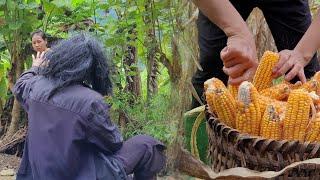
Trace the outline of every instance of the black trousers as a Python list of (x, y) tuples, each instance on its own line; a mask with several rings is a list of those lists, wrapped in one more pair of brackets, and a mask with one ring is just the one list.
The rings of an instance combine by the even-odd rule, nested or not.
[[(311, 23), (311, 17), (308, 0), (230, 0), (230, 1), (240, 14), (245, 21), (253, 9), (253, 8), (257, 7), (262, 10), (262, 11), (270, 29), (276, 44), (278, 51), (285, 49), (293, 49), (302, 37)], [(197, 22), (198, 34), (198, 40), (200, 52), (200, 64), (203, 70), (197, 70), (192, 79), (192, 83), (198, 94), (203, 99), (203, 83), (208, 79), (215, 77), (220, 79), (225, 83), (227, 83), (228, 77), (222, 70), (223, 66), (222, 60), (220, 58), (220, 51), (226, 46), (227, 38), (224, 32), (204, 15), (200, 12)], [(307, 78), (311, 78), (320, 67), (315, 54), (311, 61), (305, 68), (305, 73)], [(193, 108), (200, 105), (194, 97), (192, 104)]]

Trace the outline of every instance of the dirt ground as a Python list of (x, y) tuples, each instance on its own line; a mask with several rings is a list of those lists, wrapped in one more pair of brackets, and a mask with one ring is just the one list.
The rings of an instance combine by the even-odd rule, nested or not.
[(15, 173), (19, 166), (20, 162), (20, 158), (17, 157), (13, 155), (1, 154), (0, 152), (0, 179), (3, 180), (14, 180), (15, 178)]
[[(15, 175), (11, 173), (18, 171), (16, 170), (18, 169), (20, 162), (20, 158), (17, 157), (13, 155), (9, 155), (0, 153), (0, 180), (15, 180)], [(185, 175), (181, 175), (179, 174), (176, 173), (166, 176), (156, 178), (159, 180), (194, 180), (194, 178)], [(7, 174), (8, 175), (3, 175), (3, 174)]]
[(13, 155), (1, 154), (0, 152), (0, 171), (6, 169), (17, 169), (19, 166), (20, 162), (20, 158), (17, 157)]

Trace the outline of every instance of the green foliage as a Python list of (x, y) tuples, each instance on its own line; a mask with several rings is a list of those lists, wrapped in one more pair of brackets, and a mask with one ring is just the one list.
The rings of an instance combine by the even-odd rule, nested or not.
[(127, 139), (135, 135), (140, 134), (147, 134), (152, 136), (168, 144), (172, 143), (173, 137), (177, 130), (176, 125), (172, 123), (171, 114), (168, 110), (171, 106), (170, 101), (170, 97), (168, 92), (170, 91), (170, 87), (164, 87), (161, 92), (154, 97), (151, 102), (147, 103), (141, 99), (137, 100), (134, 104), (130, 104), (134, 98), (133, 94), (128, 93), (124, 93), (120, 91), (116, 91), (112, 98), (107, 99), (107, 102), (112, 105), (112, 110), (111, 112), (113, 121), (119, 116), (119, 110), (125, 113), (129, 119), (129, 121), (124, 130), (123, 133), (124, 138)]
[(7, 97), (8, 82), (6, 76), (8, 71), (11, 67), (11, 65), (8, 58), (5, 53), (0, 53), (0, 102), (4, 102), (4, 101)]
[[(119, 112), (123, 111), (131, 121), (123, 131), (125, 138), (142, 133), (151, 135), (159, 139), (164, 142), (169, 143), (175, 138), (171, 137), (176, 133), (176, 126), (172, 122), (170, 112), (171, 105), (169, 103), (171, 90), (169, 77), (166, 68), (160, 64), (158, 82), (159, 93), (152, 98), (148, 103), (146, 100), (146, 95), (147, 73), (146, 69), (147, 57), (147, 50), (150, 49), (150, 44), (146, 44), (147, 33), (150, 28), (155, 29), (155, 35), (161, 50), (170, 60), (171, 54), (171, 43), (174, 31), (175, 11), (172, 1), (167, 0), (159, 1), (138, 0), (134, 1), (112, 0), (40, 0), (19, 0), (15, 1), (9, 0), (0, 0), (0, 23), (5, 22), (0, 28), (0, 50), (4, 48), (10, 50), (21, 41), (21, 52), (30, 42), (30, 33), (37, 29), (42, 29), (51, 36), (64, 38), (75, 32), (82, 31), (90, 32), (96, 36), (105, 46), (106, 53), (114, 66), (113, 72), (114, 92), (114, 96), (107, 100), (112, 106), (112, 119), (116, 120), (119, 116)], [(125, 90), (127, 84), (126, 75), (134, 76), (138, 73), (131, 69), (138, 69), (141, 76), (142, 88), (142, 97), (136, 97)], [(137, 63), (130, 66), (124, 64), (123, 60), (127, 53), (128, 46), (134, 46), (137, 50)], [(150, 17), (152, 21), (152, 27), (145, 23), (145, 17)], [(27, 68), (30, 67), (30, 55), (28, 55), (27, 60), (23, 66)], [(6, 84), (1, 89), (7, 89), (7, 79), (0, 83)], [(152, 6), (146, 10), (145, 5), (152, 2)], [(11, 63), (12, 58), (8, 55), (5, 59)], [(1, 91), (0, 94), (7, 94)], [(19, 41), (15, 40), (19, 37)]]

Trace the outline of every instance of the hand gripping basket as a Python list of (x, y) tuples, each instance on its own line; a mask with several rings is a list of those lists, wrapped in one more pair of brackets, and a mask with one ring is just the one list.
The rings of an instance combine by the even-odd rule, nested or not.
[[(252, 170), (261, 171), (279, 171), (293, 163), (310, 159), (320, 157), (320, 143), (313, 143), (283, 140), (279, 141), (273, 140), (241, 133), (237, 130), (230, 127), (221, 122), (212, 114), (206, 109), (207, 128), (209, 140), (209, 152), (212, 163), (212, 169), (216, 172), (221, 172), (226, 169), (237, 167), (244, 167)], [(318, 163), (302, 164), (288, 169), (281, 174), (275, 179), (320, 179), (320, 162)]]

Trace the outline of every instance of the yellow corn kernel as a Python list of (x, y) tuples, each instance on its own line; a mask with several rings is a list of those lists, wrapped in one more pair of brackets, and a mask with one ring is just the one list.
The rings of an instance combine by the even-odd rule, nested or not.
[(293, 90), (290, 94), (288, 100), (287, 108), (285, 113), (284, 126), (284, 139), (291, 140), (297, 140), (304, 141), (306, 133), (308, 122), (309, 124), (309, 117), (310, 109), (312, 102), (312, 100), (310, 96), (307, 91), (300, 89), (296, 90)]
[(274, 105), (271, 104), (267, 106), (266, 111), (265, 111), (261, 121), (261, 124), (260, 135), (268, 139), (273, 139), (278, 140), (282, 139), (282, 122), (283, 116), (277, 112), (274, 106)]
[(253, 83), (256, 88), (259, 92), (264, 89), (268, 88), (272, 86), (272, 81), (273, 79), (272, 74), (272, 70), (275, 65), (279, 60), (279, 55), (280, 54), (269, 51), (265, 51), (260, 61), (256, 72), (253, 79)]
[(258, 99), (258, 93), (255, 87), (249, 82), (245, 81), (239, 86), (238, 99), (236, 117), (236, 127), (240, 132), (247, 133), (253, 135), (259, 135), (260, 127), (261, 116), (260, 107)]

